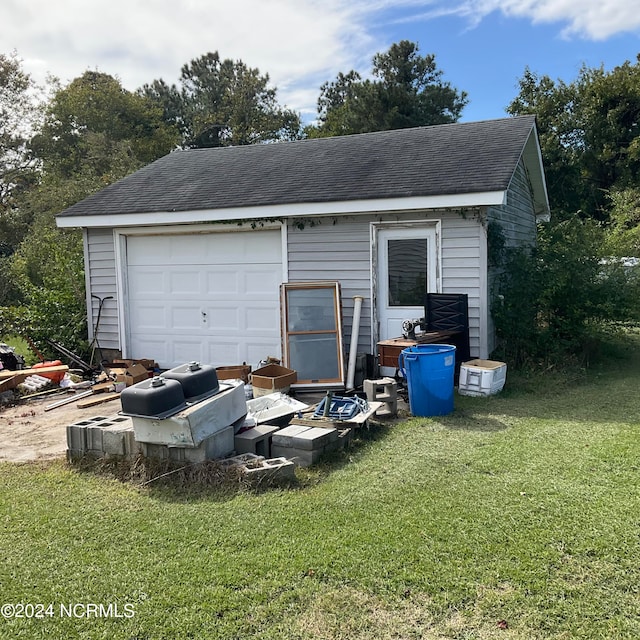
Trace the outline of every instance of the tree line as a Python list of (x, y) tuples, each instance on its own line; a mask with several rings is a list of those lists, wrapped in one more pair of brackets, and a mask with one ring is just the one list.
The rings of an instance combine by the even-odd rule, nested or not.
[[(36, 338), (52, 337), (80, 351), (86, 343), (86, 330), (82, 240), (78, 231), (56, 229), (54, 216), (68, 206), (175, 149), (266, 143), (458, 122), (470, 97), (447, 82), (433, 54), (421, 55), (417, 44), (405, 40), (374, 56), (368, 78), (351, 69), (319, 87), (316, 122), (304, 125), (299, 114), (281, 105), (267, 75), (237, 60), (224, 59), (215, 51), (184, 64), (175, 83), (158, 78), (132, 92), (123, 88), (118, 78), (96, 71), (87, 71), (64, 86), (54, 79), (45, 87), (37, 87), (16, 53), (0, 54), (0, 334), (21, 329)], [(501, 302), (495, 309), (496, 324), (506, 343), (518, 347), (510, 356), (548, 352), (550, 343), (561, 337), (576, 348), (594, 322), (638, 319), (634, 272), (612, 258), (640, 256), (640, 57), (634, 63), (627, 61), (611, 71), (582, 67), (577, 78), (569, 82), (538, 75), (527, 68), (519, 82), (519, 92), (505, 109), (508, 115), (536, 114), (552, 212), (552, 223), (541, 227), (539, 247), (520, 256), (497, 243), (495, 250), (503, 276)], [(509, 288), (528, 287), (532, 306), (526, 319), (523, 304), (509, 308)], [(604, 271), (616, 268), (613, 280), (602, 279)], [(526, 325), (533, 332), (523, 344)]]

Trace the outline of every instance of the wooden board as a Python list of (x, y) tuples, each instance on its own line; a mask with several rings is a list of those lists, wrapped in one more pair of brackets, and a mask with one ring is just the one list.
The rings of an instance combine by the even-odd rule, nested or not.
[(366, 424), (366, 421), (374, 415), (377, 410), (383, 407), (384, 403), (376, 401), (368, 402), (368, 408), (366, 412), (361, 412), (357, 414), (349, 420), (332, 420), (331, 418), (317, 417), (292, 418), (291, 422), (295, 424), (300, 424), (306, 426), (335, 428), (340, 429), (351, 427), (358, 427)]
[(96, 397), (83, 400), (77, 403), (77, 407), (82, 409), (108, 402), (116, 399), (120, 397), (120, 393), (100, 393)]
[(3, 391), (13, 389), (26, 380), (30, 375), (42, 375), (46, 373), (66, 372), (69, 369), (67, 365), (56, 365), (58, 366), (24, 369), (15, 371), (11, 370), (4, 370), (0, 371), (0, 391)]

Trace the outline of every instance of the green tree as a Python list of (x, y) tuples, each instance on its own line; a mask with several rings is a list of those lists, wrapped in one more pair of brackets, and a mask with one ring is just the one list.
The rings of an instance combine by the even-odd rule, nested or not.
[(610, 213), (610, 231), (607, 238), (606, 250), (608, 255), (620, 257), (640, 257), (640, 186), (619, 190), (615, 190), (609, 193), (609, 199), (611, 204)]
[(22, 68), (22, 64), (16, 53), (9, 55), (0, 54), (0, 258), (10, 255), (27, 231), (30, 220), (21, 215), (16, 206), (17, 197), (32, 186), (37, 179), (37, 161), (29, 147), (29, 139), (38, 123), (40, 112), (40, 103), (38, 99), (38, 89), (32, 79)]
[(607, 222), (609, 215), (608, 191), (639, 185), (640, 167), (640, 55), (637, 62), (633, 65), (628, 61), (608, 72), (583, 66), (576, 80), (568, 84), (560, 80), (555, 82), (547, 76), (537, 76), (527, 68), (520, 82), (520, 93), (506, 110), (513, 115), (536, 114), (551, 204), (557, 215), (564, 216), (580, 212), (581, 217), (588, 217)]
[(436, 124), (452, 123), (458, 120), (468, 100), (465, 92), (459, 92), (448, 83), (442, 80), (443, 72), (437, 67), (434, 55), (420, 56), (417, 44), (404, 40), (391, 46), (387, 52), (376, 54), (373, 59), (372, 79), (363, 79), (355, 70), (345, 74), (340, 73), (335, 81), (323, 84), (318, 102), (319, 125), (306, 128), (307, 135), (314, 137), (350, 134)]
[(51, 172), (65, 178), (76, 176), (81, 173), (92, 173), (96, 178), (96, 188), (104, 186), (168, 153), (178, 142), (177, 130), (163, 121), (163, 111), (149, 99), (124, 89), (118, 80), (107, 74), (88, 71), (63, 88), (58, 88), (47, 108), (43, 127), (32, 143), (34, 150), (42, 160), (45, 174)]
[(16, 208), (31, 219), (29, 231), (9, 260), (8, 272), (14, 287), (13, 297), (5, 302), (4, 322), (36, 339), (47, 337), (56, 339), (81, 354), (86, 346), (86, 332), (82, 237), (78, 231), (57, 229), (54, 216), (65, 208), (167, 153), (177, 145), (178, 132), (162, 120), (162, 111), (146, 97), (124, 90), (119, 82), (107, 74), (87, 72), (63, 88), (57, 86), (45, 110), (43, 125), (31, 141), (31, 150), (39, 160), (38, 181), (16, 199)]
[(218, 52), (205, 54), (182, 67), (178, 86), (167, 84), (162, 78), (142, 87), (141, 93), (162, 107), (165, 120), (180, 129), (183, 146), (192, 148), (252, 144), (261, 142), (296, 139), (300, 134), (300, 119), (297, 114), (278, 105), (276, 97), (276, 89), (269, 86), (269, 76), (260, 74), (259, 70), (250, 68), (244, 62), (220, 58)]

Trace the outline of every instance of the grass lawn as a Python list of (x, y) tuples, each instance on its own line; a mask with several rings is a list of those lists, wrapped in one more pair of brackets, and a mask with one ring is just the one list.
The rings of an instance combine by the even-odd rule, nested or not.
[[(0, 638), (209, 639), (467, 639), (640, 638), (640, 400), (640, 343), (630, 343), (606, 365), (571, 383), (557, 375), (528, 380), (508, 374), (506, 391), (493, 398), (456, 397), (455, 413), (442, 419), (413, 419), (365, 432), (355, 447), (320, 466), (299, 474), (298, 486), (255, 492), (241, 488), (220, 490), (148, 485), (142, 488), (68, 467), (63, 461), (43, 466), (0, 464), (0, 602), (40, 605), (43, 617), (0, 619)], [(25, 606), (26, 616), (39, 611)]]

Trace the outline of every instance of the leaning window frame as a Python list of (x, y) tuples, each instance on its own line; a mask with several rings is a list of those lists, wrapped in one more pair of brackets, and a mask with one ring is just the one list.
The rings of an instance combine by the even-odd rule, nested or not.
[[(290, 336), (305, 335), (335, 335), (337, 366), (336, 376), (331, 378), (310, 378), (312, 377), (302, 378), (299, 371), (297, 382), (291, 387), (298, 388), (339, 388), (345, 386), (345, 370), (343, 344), (343, 324), (341, 304), (340, 285), (338, 281), (314, 281), (310, 282), (290, 282), (282, 284), (280, 293), (281, 303), (281, 321), (283, 362), (285, 366), (292, 369), (296, 368), (291, 361)], [(289, 291), (318, 290), (323, 289), (332, 291), (332, 311), (335, 329), (331, 330), (290, 330), (289, 303)]]

